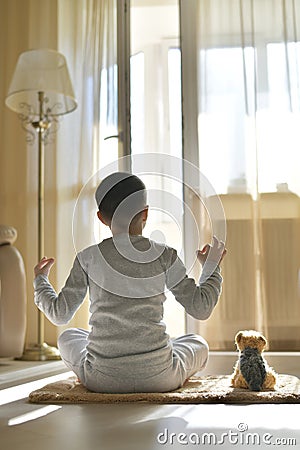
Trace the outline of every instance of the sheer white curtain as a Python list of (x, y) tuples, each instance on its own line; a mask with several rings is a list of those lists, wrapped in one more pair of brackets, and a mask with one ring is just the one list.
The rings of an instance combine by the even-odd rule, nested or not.
[[(65, 118), (64, 133), (58, 135), (57, 170), (57, 205), (58, 211), (57, 234), (57, 268), (58, 288), (63, 285), (71, 267), (76, 251), (94, 243), (96, 206), (94, 199), (94, 190), (96, 186), (97, 174), (100, 168), (117, 159), (117, 147), (103, 139), (109, 135), (116, 134), (117, 124), (116, 37), (116, 2), (112, 0), (58, 0), (59, 31), (59, 49), (67, 58), (79, 107), (73, 115)], [(72, 321), (74, 326), (87, 327), (88, 319), (87, 301)]]
[(268, 337), (271, 350), (300, 350), (300, 198), (300, 179), (299, 175), (300, 159), (300, 24), (300, 0), (194, 0), (181, 3), (183, 8), (190, 8), (190, 14), (196, 14), (197, 26), (198, 133), (200, 169), (209, 179), (223, 203), (227, 221), (227, 242), (228, 254), (223, 264), (224, 286), (220, 302), (211, 318), (203, 323), (189, 321), (190, 327), (204, 335), (214, 349), (234, 349), (234, 335), (240, 329), (259, 329)]

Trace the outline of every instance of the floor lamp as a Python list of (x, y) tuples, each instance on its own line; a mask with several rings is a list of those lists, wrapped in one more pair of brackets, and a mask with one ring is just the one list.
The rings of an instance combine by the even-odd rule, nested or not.
[[(5, 102), (10, 109), (19, 114), (23, 127), (28, 132), (27, 141), (33, 143), (36, 133), (38, 137), (38, 215), (37, 219), (38, 223), (38, 261), (44, 256), (44, 146), (51, 135), (55, 132), (59, 117), (76, 109), (77, 105), (74, 95), (72, 84), (70, 79), (65, 57), (56, 51), (47, 49), (28, 50), (21, 54), (18, 59)], [(57, 348), (48, 346), (44, 341), (44, 316), (38, 309), (38, 329), (37, 344), (25, 349), (21, 360), (36, 360), (40, 361), (60, 359)]]

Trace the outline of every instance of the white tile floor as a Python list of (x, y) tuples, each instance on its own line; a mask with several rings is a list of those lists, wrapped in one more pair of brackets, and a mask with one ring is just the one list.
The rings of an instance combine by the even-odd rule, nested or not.
[[(141, 450), (201, 448), (239, 449), (288, 448), (300, 449), (300, 405), (158, 405), (136, 404), (104, 405), (36, 405), (28, 403), (26, 397), (30, 391), (50, 381), (44, 378), (25, 384), (0, 390), (0, 403), (8, 392), (10, 398), (0, 408), (0, 450), (63, 450), (101, 450)], [(69, 377), (68, 373), (58, 375), (53, 372), (58, 369), (48, 362), (31, 367), (32, 377), (44, 377), (48, 366), (51, 377)], [(12, 375), (13, 371), (6, 364), (4, 372), (0, 362), (0, 381), (5, 371)], [(38, 371), (45, 370), (41, 376)]]

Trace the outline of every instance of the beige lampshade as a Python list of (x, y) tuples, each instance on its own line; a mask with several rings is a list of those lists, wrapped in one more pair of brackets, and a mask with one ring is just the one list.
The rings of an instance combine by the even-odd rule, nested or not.
[(24, 113), (26, 112), (32, 116), (39, 116), (39, 111), (38, 92), (44, 92), (45, 101), (44, 106), (44, 112), (49, 116), (63, 115), (72, 111), (77, 107), (77, 104), (69, 74), (65, 57), (56, 51), (48, 49), (36, 49), (24, 52), (19, 56), (9, 89), (5, 102), (9, 108), (18, 113)]

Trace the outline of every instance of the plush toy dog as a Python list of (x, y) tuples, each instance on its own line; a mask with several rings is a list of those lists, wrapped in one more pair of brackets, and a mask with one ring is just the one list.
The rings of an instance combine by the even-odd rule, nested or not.
[(239, 351), (239, 358), (235, 366), (231, 382), (233, 387), (249, 389), (253, 391), (259, 391), (263, 389), (268, 390), (272, 390), (275, 388), (276, 380), (276, 374), (272, 368), (268, 366), (268, 365), (262, 354), (267, 345), (267, 340), (262, 334), (256, 331), (250, 330), (248, 331), (241, 331), (236, 334), (235, 339), (236, 346)]

